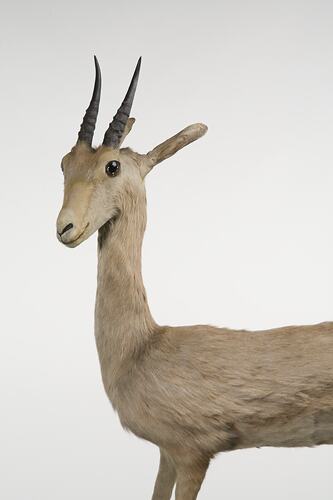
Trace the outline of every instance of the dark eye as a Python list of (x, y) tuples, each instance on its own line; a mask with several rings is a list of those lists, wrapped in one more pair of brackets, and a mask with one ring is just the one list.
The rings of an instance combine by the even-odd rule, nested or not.
[(108, 162), (105, 167), (106, 174), (112, 177), (117, 176), (120, 170), (120, 162), (116, 160), (111, 160), (113, 161)]

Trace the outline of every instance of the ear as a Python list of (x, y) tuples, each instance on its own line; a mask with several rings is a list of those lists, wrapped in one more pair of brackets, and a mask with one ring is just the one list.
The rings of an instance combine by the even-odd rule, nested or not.
[(197, 123), (198, 124), (193, 124), (187, 127), (174, 136), (165, 141), (146, 154), (142, 166), (142, 172), (143, 178), (156, 165), (166, 159), (175, 154), (179, 150), (194, 141), (198, 139), (205, 134), (208, 128), (205, 124)]
[(119, 148), (131, 130), (135, 122), (135, 118), (131, 117), (129, 118), (128, 118), (124, 131), (119, 144)]

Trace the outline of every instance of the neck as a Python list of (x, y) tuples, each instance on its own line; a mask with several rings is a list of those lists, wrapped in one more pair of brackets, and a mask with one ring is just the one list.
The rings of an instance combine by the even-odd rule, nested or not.
[(118, 371), (123, 363), (135, 359), (145, 348), (157, 326), (151, 315), (147, 301), (141, 273), (141, 249), (146, 220), (145, 194), (141, 193), (130, 197), (116, 221), (108, 223), (99, 230), (98, 245), (98, 281), (95, 317), (95, 327), (97, 346), (101, 362), (112, 363), (112, 372)]

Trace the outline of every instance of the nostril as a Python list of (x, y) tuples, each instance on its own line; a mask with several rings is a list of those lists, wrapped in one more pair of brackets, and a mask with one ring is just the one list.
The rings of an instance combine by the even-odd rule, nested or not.
[(61, 236), (66, 232), (73, 228), (74, 227), (72, 223), (69, 223), (69, 224), (65, 226), (61, 233), (58, 234)]

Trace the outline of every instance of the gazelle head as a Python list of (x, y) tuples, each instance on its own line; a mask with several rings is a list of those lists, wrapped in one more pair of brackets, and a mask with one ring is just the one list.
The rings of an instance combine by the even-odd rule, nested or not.
[(134, 124), (135, 119), (129, 117), (137, 85), (141, 63), (141, 57), (136, 66), (129, 88), (121, 105), (105, 133), (102, 145), (96, 148), (91, 147), (99, 106), (101, 87), (101, 71), (95, 56), (95, 84), (91, 100), (83, 119), (75, 146), (63, 158), (61, 164), (64, 175), (64, 198), (63, 205), (57, 220), (57, 238), (64, 244), (69, 247), (77, 246), (110, 220), (115, 222), (123, 213), (126, 208), (125, 198), (135, 197), (144, 192), (144, 179), (147, 174), (154, 166), (175, 153), (181, 148), (202, 136), (208, 128), (201, 123), (191, 125), (156, 147), (147, 154), (138, 154), (127, 148), (121, 148), (122, 143)]

